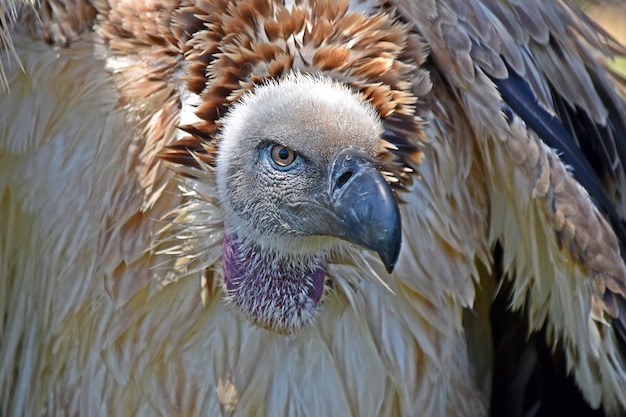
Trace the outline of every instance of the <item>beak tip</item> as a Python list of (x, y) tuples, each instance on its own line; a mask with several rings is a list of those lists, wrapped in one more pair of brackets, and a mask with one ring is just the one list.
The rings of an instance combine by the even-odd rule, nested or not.
[(388, 244), (383, 250), (377, 251), (385, 267), (388, 274), (391, 274), (394, 270), (398, 260), (401, 246), (400, 236), (399, 233), (397, 238), (392, 241), (395, 243)]

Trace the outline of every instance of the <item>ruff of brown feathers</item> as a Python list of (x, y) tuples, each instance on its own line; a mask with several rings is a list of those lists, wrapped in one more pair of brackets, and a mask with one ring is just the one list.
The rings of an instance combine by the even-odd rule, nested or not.
[(415, 105), (419, 96), (427, 93), (431, 87), (428, 78), (419, 67), (425, 58), (424, 46), (416, 34), (410, 32), (407, 26), (376, 10), (372, 14), (348, 12), (348, 1), (325, 0), (303, 2), (290, 8), (269, 0), (214, 1), (202, 0), (195, 5), (180, 9), (181, 15), (173, 24), (180, 27), (174, 32), (190, 34), (190, 38), (182, 48), (185, 55), (187, 88), (201, 97), (202, 103), (195, 114), (203, 121), (180, 127), (189, 135), (170, 145), (161, 155), (165, 160), (198, 167), (199, 161), (213, 165), (219, 138), (220, 119), (231, 105), (257, 84), (271, 78), (278, 79), (293, 70), (316, 74), (323, 74), (349, 86), (377, 109), (388, 133), (382, 138), (381, 167), (389, 182), (400, 188), (410, 183), (412, 168), (421, 161), (420, 142), (408, 138), (422, 138), (420, 118), (415, 115)]

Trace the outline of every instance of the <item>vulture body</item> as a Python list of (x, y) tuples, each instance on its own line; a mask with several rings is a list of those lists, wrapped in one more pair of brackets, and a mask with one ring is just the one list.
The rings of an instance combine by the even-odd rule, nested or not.
[[(584, 15), (565, 1), (515, 0), (274, 1), (270, 0), (45, 0), (37, 4), (0, 1), (1, 86), (0, 109), (0, 416), (408, 416), (561, 415), (578, 395), (589, 411), (614, 416), (626, 414), (626, 297), (624, 177), (626, 109), (622, 96), (626, 82), (608, 71), (601, 59), (626, 51)], [(572, 390), (555, 390), (541, 374), (552, 368)]]

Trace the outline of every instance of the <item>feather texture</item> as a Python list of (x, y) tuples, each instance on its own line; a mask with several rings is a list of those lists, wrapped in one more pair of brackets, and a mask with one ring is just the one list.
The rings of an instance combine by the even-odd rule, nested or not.
[[(625, 49), (566, 1), (516, 0), (275, 1), (271, 0), (46, 0), (35, 5), (0, 1), (0, 72), (5, 88), (0, 95), (0, 364), (0, 416), (73, 415), (149, 416), (178, 415), (480, 416), (489, 414), (495, 362), (489, 311), (496, 295), (507, 297), (506, 309), (523, 313), (527, 330), (544, 336), (549, 350), (562, 353), (585, 402), (611, 416), (626, 414), (626, 397), (624, 219), (625, 104), (620, 95), (626, 83), (606, 69), (599, 56), (626, 55)], [(348, 245), (331, 255), (326, 271), (327, 282), (317, 322), (293, 335), (280, 335), (253, 326), (223, 297), (222, 276), (223, 215), (216, 184), (216, 157), (221, 141), (221, 130), (231, 106), (268, 79), (278, 80), (294, 71), (327, 77), (344, 85), (375, 109), (383, 127), (378, 160), (380, 172), (395, 189), (402, 216), (403, 247), (392, 275), (371, 251)], [(510, 397), (511, 405), (527, 394), (523, 383)]]

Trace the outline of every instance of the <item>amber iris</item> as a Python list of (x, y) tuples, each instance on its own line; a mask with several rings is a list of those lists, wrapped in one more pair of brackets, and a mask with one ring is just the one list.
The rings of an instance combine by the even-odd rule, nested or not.
[(271, 149), (271, 157), (274, 163), (282, 167), (286, 167), (292, 164), (295, 160), (297, 156), (294, 151), (281, 145), (273, 145)]

